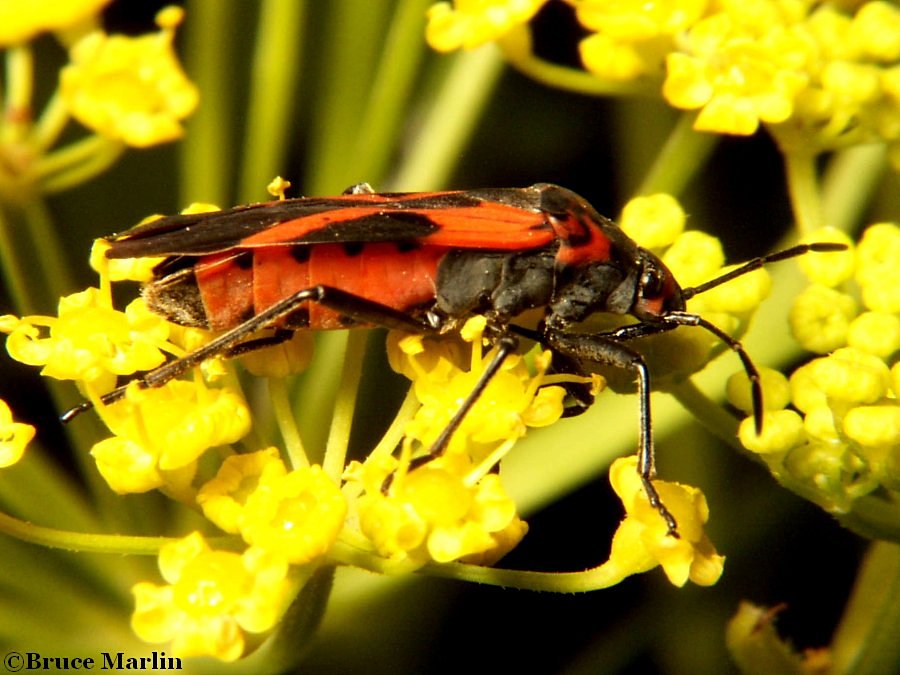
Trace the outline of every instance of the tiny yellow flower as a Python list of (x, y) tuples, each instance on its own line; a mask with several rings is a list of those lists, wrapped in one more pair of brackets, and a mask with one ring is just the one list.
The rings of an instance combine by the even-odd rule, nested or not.
[(630, 200), (623, 209), (620, 221), (620, 227), (626, 234), (646, 248), (657, 249), (671, 246), (684, 230), (686, 216), (679, 202), (669, 194), (660, 193), (652, 195), (637, 197)]
[(900, 442), (900, 408), (895, 401), (878, 405), (860, 406), (850, 409), (844, 417), (842, 427), (847, 437), (859, 444), (872, 447), (895, 446)]
[(192, 473), (196, 460), (209, 448), (236, 442), (248, 432), (250, 427), (250, 413), (242, 397), (229, 389), (211, 389), (195, 382), (171, 381), (161, 388), (142, 389), (135, 384), (128, 389), (124, 400), (105, 408), (102, 417), (116, 437), (97, 443), (92, 450), (100, 472), (115, 491), (121, 493), (146, 491), (167, 483), (167, 472), (174, 472), (179, 484), (183, 483), (184, 472)]
[[(420, 565), (430, 560), (437, 562), (463, 560), (492, 564), (517, 544), (527, 531), (527, 525), (518, 518), (514, 504), (503, 489), (498, 474), (487, 474), (474, 484), (466, 480), (462, 465), (441, 458), (402, 476), (396, 476), (388, 495), (383, 494), (379, 488), (369, 490), (358, 499), (360, 529), (372, 543), (379, 555), (394, 559), (406, 559)], [(381, 480), (366, 481), (381, 484), (391, 472), (386, 471)]]
[(804, 428), (807, 434), (813, 438), (819, 440), (833, 443), (840, 440), (835, 422), (834, 411), (826, 405), (821, 405), (807, 411), (803, 420)]
[(683, 32), (702, 16), (708, 0), (665, 0), (650, 3), (633, 0), (610, 2), (603, 0), (575, 0), (578, 21), (588, 29), (597, 32), (581, 41), (579, 48), (584, 66), (597, 76), (615, 81), (628, 81), (643, 75), (661, 76), (666, 55), (675, 46), (672, 37)]
[[(106, 252), (110, 247), (110, 243), (103, 239), (96, 239), (92, 245), (89, 262), (91, 267), (103, 278), (113, 282), (127, 280), (144, 283), (150, 281), (154, 278), (153, 270), (164, 258), (158, 257), (123, 259), (107, 259)], [(141, 222), (148, 222), (156, 219), (160, 216), (154, 216)]]
[(514, 26), (526, 23), (548, 0), (456, 0), (452, 2), (440, 2), (432, 6), (428, 11), (428, 24), (426, 30), (426, 39), (431, 47), (440, 52), (449, 52), (460, 48), (471, 49), (500, 38)]
[(284, 377), (304, 371), (309, 365), (313, 356), (315, 341), (313, 334), (309, 331), (296, 331), (290, 339), (279, 344), (249, 352), (240, 357), (240, 362), (247, 371), (255, 376), (277, 378)]
[(890, 369), (880, 358), (849, 347), (836, 350), (830, 355), (816, 360), (810, 364), (811, 376), (817, 387), (822, 390), (829, 399), (854, 404), (868, 404), (875, 403), (887, 393), (890, 383)]
[(821, 354), (829, 352), (846, 344), (850, 324), (857, 312), (857, 304), (852, 296), (818, 284), (812, 284), (794, 299), (789, 315), (789, 321), (792, 334), (801, 346), (808, 351)]
[(717, 238), (702, 232), (691, 229), (680, 234), (662, 256), (663, 261), (682, 286), (693, 286), (713, 278), (723, 266), (725, 259), (721, 244)]
[(262, 471), (255, 489), (247, 495), (240, 527), (242, 537), (249, 545), (283, 555), (291, 564), (303, 564), (325, 555), (330, 549), (343, 527), (347, 509), (346, 499), (338, 486), (317, 464), (282, 474), (277, 471)]
[(281, 200), (285, 199), (285, 193), (291, 187), (292, 183), (281, 176), (277, 176), (268, 184), (266, 189), (269, 194)]
[(900, 227), (893, 223), (878, 223), (867, 228), (856, 249), (857, 257), (856, 280), (862, 290), (863, 303), (871, 310), (896, 314), (900, 314)]
[(111, 308), (105, 295), (94, 287), (60, 299), (58, 317), (33, 316), (22, 318), (12, 329), (6, 343), (8, 351), (13, 358), (26, 364), (43, 366), (41, 374), (58, 379), (74, 379), (97, 385), (97, 389), (110, 389), (115, 382), (115, 375), (130, 375), (137, 371), (152, 369), (165, 361), (165, 355), (161, 350), (168, 336), (169, 324), (148, 311), (142, 299), (133, 300), (123, 313)]
[(644, 40), (663, 35), (674, 35), (688, 28), (702, 16), (708, 4), (708, 0), (658, 0), (654, 2), (643, 2), (639, 0), (575, 0), (578, 20), (584, 26), (592, 30), (601, 31), (617, 39), (632, 41)]
[(174, 28), (177, 23), (164, 10), (158, 17), (160, 32), (139, 37), (106, 34), (95, 30), (75, 44), (71, 51), (71, 63), (62, 70), (60, 76), (60, 91), (73, 116), (84, 125), (102, 135), (138, 147), (145, 147), (178, 139), (184, 134), (180, 121), (192, 113), (198, 104), (198, 91), (185, 75), (173, 51)]
[[(760, 381), (763, 392), (763, 402), (765, 410), (779, 410), (789, 405), (791, 393), (790, 385), (787, 377), (780, 372), (767, 367), (759, 367)], [(729, 377), (726, 383), (726, 393), (729, 403), (748, 414), (753, 411), (752, 390), (748, 376), (744, 370), (740, 370)]]
[(757, 435), (753, 418), (748, 416), (740, 424), (738, 434), (741, 441), (745, 448), (758, 454), (783, 453), (800, 444), (804, 436), (804, 425), (803, 418), (792, 410), (766, 411), (763, 416), (763, 425), (762, 432)]
[[(744, 274), (726, 283), (711, 289), (702, 295), (702, 303), (705, 311), (738, 314), (749, 313), (756, 309), (769, 294), (771, 287), (771, 277), (763, 267)], [(738, 266), (726, 266), (718, 274), (725, 274)]]
[(660, 73), (669, 46), (666, 41), (648, 40), (637, 43), (622, 42), (602, 33), (595, 33), (579, 42), (579, 53), (586, 69), (598, 77), (615, 82), (627, 82), (646, 75), (652, 76)]
[(201, 487), (197, 496), (197, 502), (201, 507), (205, 516), (225, 532), (234, 534), (239, 533), (246, 519), (245, 506), (248, 498), (257, 488), (264, 474), (270, 481), (272, 476), (284, 476), (287, 470), (276, 448), (270, 447), (263, 450), (251, 453), (233, 455), (225, 459), (214, 478)]
[(809, 76), (798, 67), (807, 60), (808, 44), (782, 25), (774, 25), (760, 32), (753, 26), (748, 26), (729, 12), (721, 12), (699, 21), (687, 33), (684, 44), (685, 52), (672, 52), (667, 59), (667, 75), (663, 88), (663, 95), (672, 106), (688, 110), (701, 109), (694, 126), (697, 130), (744, 135), (754, 134), (761, 122), (777, 123), (786, 121), (793, 113), (795, 96), (808, 84)]
[(827, 406), (827, 399), (824, 392), (817, 385), (812, 374), (812, 364), (810, 363), (796, 369), (790, 376), (789, 380), (791, 389), (791, 401), (798, 410), (807, 413), (822, 406)]
[(844, 233), (833, 228), (826, 227), (818, 229), (802, 239), (803, 243), (826, 242), (841, 243), (848, 247), (848, 250), (801, 256), (798, 260), (799, 267), (813, 283), (832, 288), (852, 278), (855, 270), (855, 258), (852, 238)]
[(887, 1), (862, 2), (849, 27), (849, 38), (851, 43), (862, 51), (865, 56), (874, 60), (888, 63), (897, 61), (900, 56), (900, 9)]
[(278, 621), (291, 598), (291, 584), (288, 579), (288, 566), (284, 558), (257, 550), (251, 550), (241, 554), (212, 550), (200, 534), (195, 532), (181, 540), (165, 545), (160, 551), (159, 564), (163, 576), (169, 585), (160, 586), (147, 582), (138, 583), (132, 589), (136, 603), (131, 625), (140, 638), (151, 643), (170, 642), (174, 656), (211, 656), (224, 661), (234, 661), (243, 655), (245, 647), (245, 632), (260, 633), (270, 630)]
[(35, 435), (35, 428), (30, 425), (14, 421), (9, 407), (6, 402), (0, 399), (0, 468), (6, 468), (18, 462), (23, 455), (26, 447)]
[(602, 567), (614, 569), (621, 578), (647, 571), (661, 564), (669, 581), (676, 586), (682, 586), (689, 580), (699, 585), (713, 585), (723, 572), (724, 557), (717, 554), (703, 527), (709, 516), (707, 503), (702, 493), (694, 487), (663, 481), (653, 481), (663, 502), (674, 516), (678, 524), (679, 538), (669, 536), (665, 521), (647, 499), (637, 472), (637, 457), (618, 458), (612, 465), (609, 473), (612, 486), (624, 505), (626, 515), (614, 536), (609, 560)]
[(900, 318), (897, 314), (881, 312), (863, 312), (851, 321), (848, 329), (847, 340), (848, 346), (867, 352), (886, 360), (900, 348)]
[(0, 0), (0, 46), (8, 46), (27, 41), (39, 33), (52, 30), (60, 30), (75, 26), (96, 15), (110, 0), (43, 0), (39, 3), (24, 3), (19, 0)]
[[(458, 340), (424, 340), (420, 337), (389, 337), (389, 357), (394, 368), (413, 379), (416, 396), (422, 406), (405, 430), (407, 438), (416, 440), (424, 450), (430, 447), (471, 392), (494, 353), (482, 354), (482, 332), (485, 326), (485, 317), (476, 317), (467, 322), (459, 336), (471, 344), (468, 370), (463, 370), (458, 364), (464, 361)], [(520, 355), (509, 355), (453, 435), (448, 448), (449, 452), (468, 453), (477, 463), (500, 443), (510, 447), (513, 442), (525, 434), (527, 426), (547, 426), (560, 418), (563, 412), (564, 389), (556, 386), (541, 386), (550, 363), (547, 357), (533, 359), (536, 373), (532, 375), (525, 360)], [(571, 381), (588, 381), (584, 378), (567, 377)]]

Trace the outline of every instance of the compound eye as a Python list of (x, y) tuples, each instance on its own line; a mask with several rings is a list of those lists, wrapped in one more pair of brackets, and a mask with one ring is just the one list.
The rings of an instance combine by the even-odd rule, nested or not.
[(653, 298), (659, 296), (664, 290), (663, 272), (655, 267), (651, 267), (644, 270), (641, 277), (640, 282), (641, 296), (645, 298)]

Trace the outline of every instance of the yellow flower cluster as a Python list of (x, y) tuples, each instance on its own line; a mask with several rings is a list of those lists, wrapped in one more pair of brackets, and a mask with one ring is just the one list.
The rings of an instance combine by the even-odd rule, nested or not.
[(666, 481), (654, 481), (654, 485), (664, 503), (678, 522), (679, 539), (668, 535), (667, 525), (645, 497), (637, 470), (637, 457), (618, 458), (610, 468), (610, 482), (626, 509), (626, 516), (614, 535), (609, 560), (599, 569), (616, 578), (644, 572), (661, 565), (670, 583), (680, 587), (689, 580), (698, 585), (709, 586), (717, 582), (724, 568), (724, 557), (717, 554), (703, 527), (710, 515), (704, 495), (696, 488)]
[[(388, 353), (393, 368), (413, 380), (416, 396), (421, 405), (413, 419), (407, 424), (400, 459), (381, 453), (374, 453), (362, 463), (353, 462), (345, 473), (349, 494), (353, 495), (360, 529), (381, 556), (420, 565), (430, 560), (441, 562), (460, 560), (484, 564), (498, 560), (524, 536), (528, 526), (518, 518), (514, 503), (507, 495), (494, 468), (528, 427), (549, 426), (562, 415), (565, 390), (558, 386), (546, 386), (547, 353), (534, 358), (534, 374), (520, 355), (509, 356), (449, 441), (443, 455), (409, 471), (410, 462), (428, 452), (475, 385), (495, 352), (482, 353), (483, 316), (468, 321), (461, 334), (465, 343), (432, 340), (416, 335), (391, 334)], [(467, 350), (469, 363), (463, 366)]]
[(763, 378), (768, 401), (764, 432), (757, 438), (748, 419), (741, 424), (740, 440), (750, 450), (760, 454), (776, 477), (838, 515), (852, 510), (856, 499), (880, 489), (894, 493), (900, 486), (900, 367), (895, 358), (900, 345), (900, 227), (892, 223), (881, 223), (868, 227), (855, 248), (846, 236), (826, 229), (812, 238), (849, 244), (847, 251), (816, 255), (802, 262), (812, 283), (796, 300), (790, 315), (791, 331), (803, 347), (824, 355), (795, 370), (788, 380), (772, 371)]
[(346, 501), (337, 485), (318, 465), (302, 467), (289, 472), (274, 447), (253, 453), (234, 455), (224, 461), (215, 478), (200, 488), (197, 500), (208, 518), (226, 532), (240, 534), (248, 545), (282, 555), (292, 564), (305, 564), (325, 555), (343, 527), (347, 508)]
[[(53, 193), (72, 187), (107, 169), (128, 146), (142, 148), (179, 139), (183, 134), (182, 121), (193, 113), (199, 101), (198, 91), (184, 73), (173, 49), (175, 30), (182, 19), (183, 9), (168, 6), (157, 14), (158, 32), (139, 36), (112, 35), (99, 28), (99, 13), (108, 0), (51, 0), (35, 3), (0, 0), (0, 48), (6, 50), (6, 74), (2, 102), (7, 112), (0, 121), (0, 195), (13, 204), (37, 193)], [(40, 50), (31, 43), (40, 33), (51, 30), (68, 53), (68, 61), (60, 70), (58, 87), (42, 103), (34, 99), (47, 88), (36, 86), (34, 60)], [(57, 147), (73, 118), (92, 133)]]
[(160, 552), (159, 569), (168, 585), (160, 586), (145, 581), (134, 586), (135, 606), (132, 625), (139, 638), (151, 643), (172, 642), (172, 652), (178, 656), (214, 656), (224, 661), (233, 661), (245, 654), (246, 642), (245, 633), (258, 634), (270, 630), (282, 616), (296, 586), (290, 578), (288, 564), (283, 557), (263, 549), (249, 549), (242, 554), (212, 550), (200, 533), (194, 532), (186, 537), (165, 545)]
[[(661, 95), (675, 108), (699, 111), (694, 125), (697, 130), (743, 135), (754, 133), (762, 122), (768, 124), (783, 145), (811, 141), (821, 150), (858, 142), (885, 141), (897, 148), (900, 126), (900, 7), (883, 0), (837, 5), (801, 0), (665, 0), (654, 2), (592, 0), (569, 0), (581, 25), (592, 33), (578, 44), (584, 68), (607, 82), (638, 82), (661, 87)], [(440, 52), (498, 41), (515, 65), (523, 56), (520, 29), (545, 3), (520, 0), (460, 0), (451, 7), (446, 1), (432, 7), (426, 38)]]

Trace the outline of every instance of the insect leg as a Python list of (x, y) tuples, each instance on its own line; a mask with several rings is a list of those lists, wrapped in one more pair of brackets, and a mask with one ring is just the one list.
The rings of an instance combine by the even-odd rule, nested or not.
[[(277, 332), (272, 339), (244, 340), (250, 335), (261, 329), (271, 327), (290, 314), (305, 302), (315, 302), (349, 317), (355, 321), (388, 328), (423, 333), (434, 333), (438, 328), (395, 309), (335, 288), (321, 285), (299, 291), (262, 311), (236, 327), (227, 331), (202, 347), (182, 357), (148, 372), (138, 381), (141, 387), (153, 388), (161, 386), (209, 358), (222, 355), (232, 356), (285, 340)], [(123, 385), (100, 397), (104, 405), (123, 399), (127, 386)], [(65, 412), (60, 419), (65, 423), (92, 407), (88, 401)]]
[(241, 342), (226, 350), (222, 355), (226, 358), (235, 358), (247, 353), (274, 346), (281, 344), (289, 340), (293, 337), (295, 331), (287, 329), (277, 329), (272, 335), (252, 339)]
[[(578, 361), (550, 347), (544, 337), (544, 331), (527, 328), (510, 323), (507, 327), (508, 332), (520, 336), (538, 343), (545, 349), (550, 349), (552, 356), (551, 364), (548, 373), (552, 374), (559, 373), (580, 376), (585, 376), (586, 372)], [(584, 413), (593, 404), (595, 396), (591, 393), (592, 388), (590, 384), (564, 382), (553, 386), (561, 386), (566, 390), (567, 396), (571, 403), (564, 408), (562, 417), (573, 417)]]
[[(518, 339), (514, 336), (505, 334), (495, 342), (496, 352), (482, 373), (473, 388), (454, 415), (430, 448), (427, 454), (417, 457), (410, 461), (408, 470), (413, 470), (441, 456), (446, 449), (453, 435), (501, 367), (506, 358), (518, 348)], [(385, 480), (381, 488), (386, 493), (393, 482), (394, 474), (392, 473)]]
[(587, 361), (632, 370), (637, 375), (640, 416), (638, 462), (638, 470), (644, 490), (650, 503), (660, 514), (666, 523), (669, 536), (678, 537), (676, 520), (661, 500), (651, 481), (656, 475), (654, 443), (651, 416), (649, 370), (642, 356), (637, 352), (615, 340), (594, 335), (556, 333), (548, 330), (546, 337), (551, 347), (565, 355), (580, 361)]

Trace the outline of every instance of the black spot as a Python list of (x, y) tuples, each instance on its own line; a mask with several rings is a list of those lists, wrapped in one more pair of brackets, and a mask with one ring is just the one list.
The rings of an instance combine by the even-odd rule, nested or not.
[(398, 253), (405, 253), (417, 250), (421, 248), (422, 244), (418, 240), (412, 239), (404, 240), (397, 241), (395, 245)]
[(357, 256), (362, 253), (365, 246), (365, 242), (357, 242), (347, 242), (343, 244), (343, 249), (345, 254), (349, 257), (353, 257)]
[(252, 251), (243, 251), (234, 257), (234, 262), (237, 267), (243, 270), (247, 270), (252, 269), (253, 263), (253, 255)]
[(338, 314), (338, 322), (344, 327), (351, 327), (357, 324), (356, 320), (349, 316), (342, 314)]
[(295, 245), (290, 247), (290, 256), (298, 263), (303, 264), (308, 262), (311, 255), (311, 247), (304, 245)]
[(305, 306), (302, 306), (286, 315), (283, 321), (284, 327), (289, 329), (308, 328), (310, 324), (310, 315), (309, 308)]
[(256, 313), (254, 308), (252, 305), (245, 308), (240, 317), (239, 322), (242, 323), (248, 321), (254, 317)]

